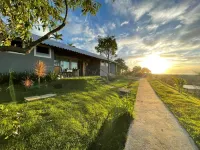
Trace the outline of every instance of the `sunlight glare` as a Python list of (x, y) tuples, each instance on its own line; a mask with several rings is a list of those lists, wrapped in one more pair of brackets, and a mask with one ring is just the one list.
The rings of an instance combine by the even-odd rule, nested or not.
[(151, 54), (153, 55), (150, 55), (144, 58), (145, 59), (141, 62), (141, 66), (144, 67), (146, 67), (151, 70), (152, 73), (157, 74), (166, 73), (167, 69), (170, 67), (170, 63), (167, 59), (163, 58), (158, 55), (154, 54)]

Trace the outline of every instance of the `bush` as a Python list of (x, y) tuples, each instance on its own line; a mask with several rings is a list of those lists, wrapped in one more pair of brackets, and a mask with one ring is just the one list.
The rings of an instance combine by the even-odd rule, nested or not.
[[(26, 72), (19, 72), (21, 73), (15, 72), (12, 73), (13, 77), (13, 83), (16, 84), (22, 84), (22, 80), (23, 82), (28, 76), (30, 80), (37, 81), (38, 79), (36, 75), (32, 72), (24, 71)], [(55, 80), (57, 76), (51, 72), (50, 72), (43, 78), (41, 78), (41, 83), (45, 82), (45, 81), (49, 82)], [(9, 82), (9, 73), (0, 73), (0, 84), (8, 84)]]

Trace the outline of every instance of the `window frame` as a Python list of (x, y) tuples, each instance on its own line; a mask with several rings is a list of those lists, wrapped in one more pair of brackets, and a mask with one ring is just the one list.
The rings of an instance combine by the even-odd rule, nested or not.
[[(50, 47), (48, 47), (49, 53), (49, 57), (48, 55), (44, 56), (46, 55), (40, 55), (38, 51), (37, 53), (37, 47), (38, 47), (37, 45), (34, 49), (34, 56), (38, 57), (47, 58), (51, 59), (52, 57), (52, 51)], [(45, 46), (41, 46), (39, 47), (43, 47)], [(46, 46), (45, 48), (47, 48)]]

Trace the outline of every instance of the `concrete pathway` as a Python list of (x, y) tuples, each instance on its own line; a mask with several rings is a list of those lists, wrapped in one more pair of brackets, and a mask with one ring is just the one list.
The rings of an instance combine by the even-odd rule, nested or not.
[(136, 100), (135, 110), (136, 114), (134, 122), (131, 125), (129, 129), (125, 150), (198, 150), (192, 139), (190, 138), (188, 134), (179, 124), (176, 119), (169, 111), (157, 96), (146, 79), (141, 79), (140, 82), (137, 95)]

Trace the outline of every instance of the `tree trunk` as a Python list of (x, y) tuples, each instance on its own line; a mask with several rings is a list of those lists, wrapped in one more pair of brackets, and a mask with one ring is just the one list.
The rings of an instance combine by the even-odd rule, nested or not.
[(38, 86), (40, 89), (40, 77), (38, 77)]

